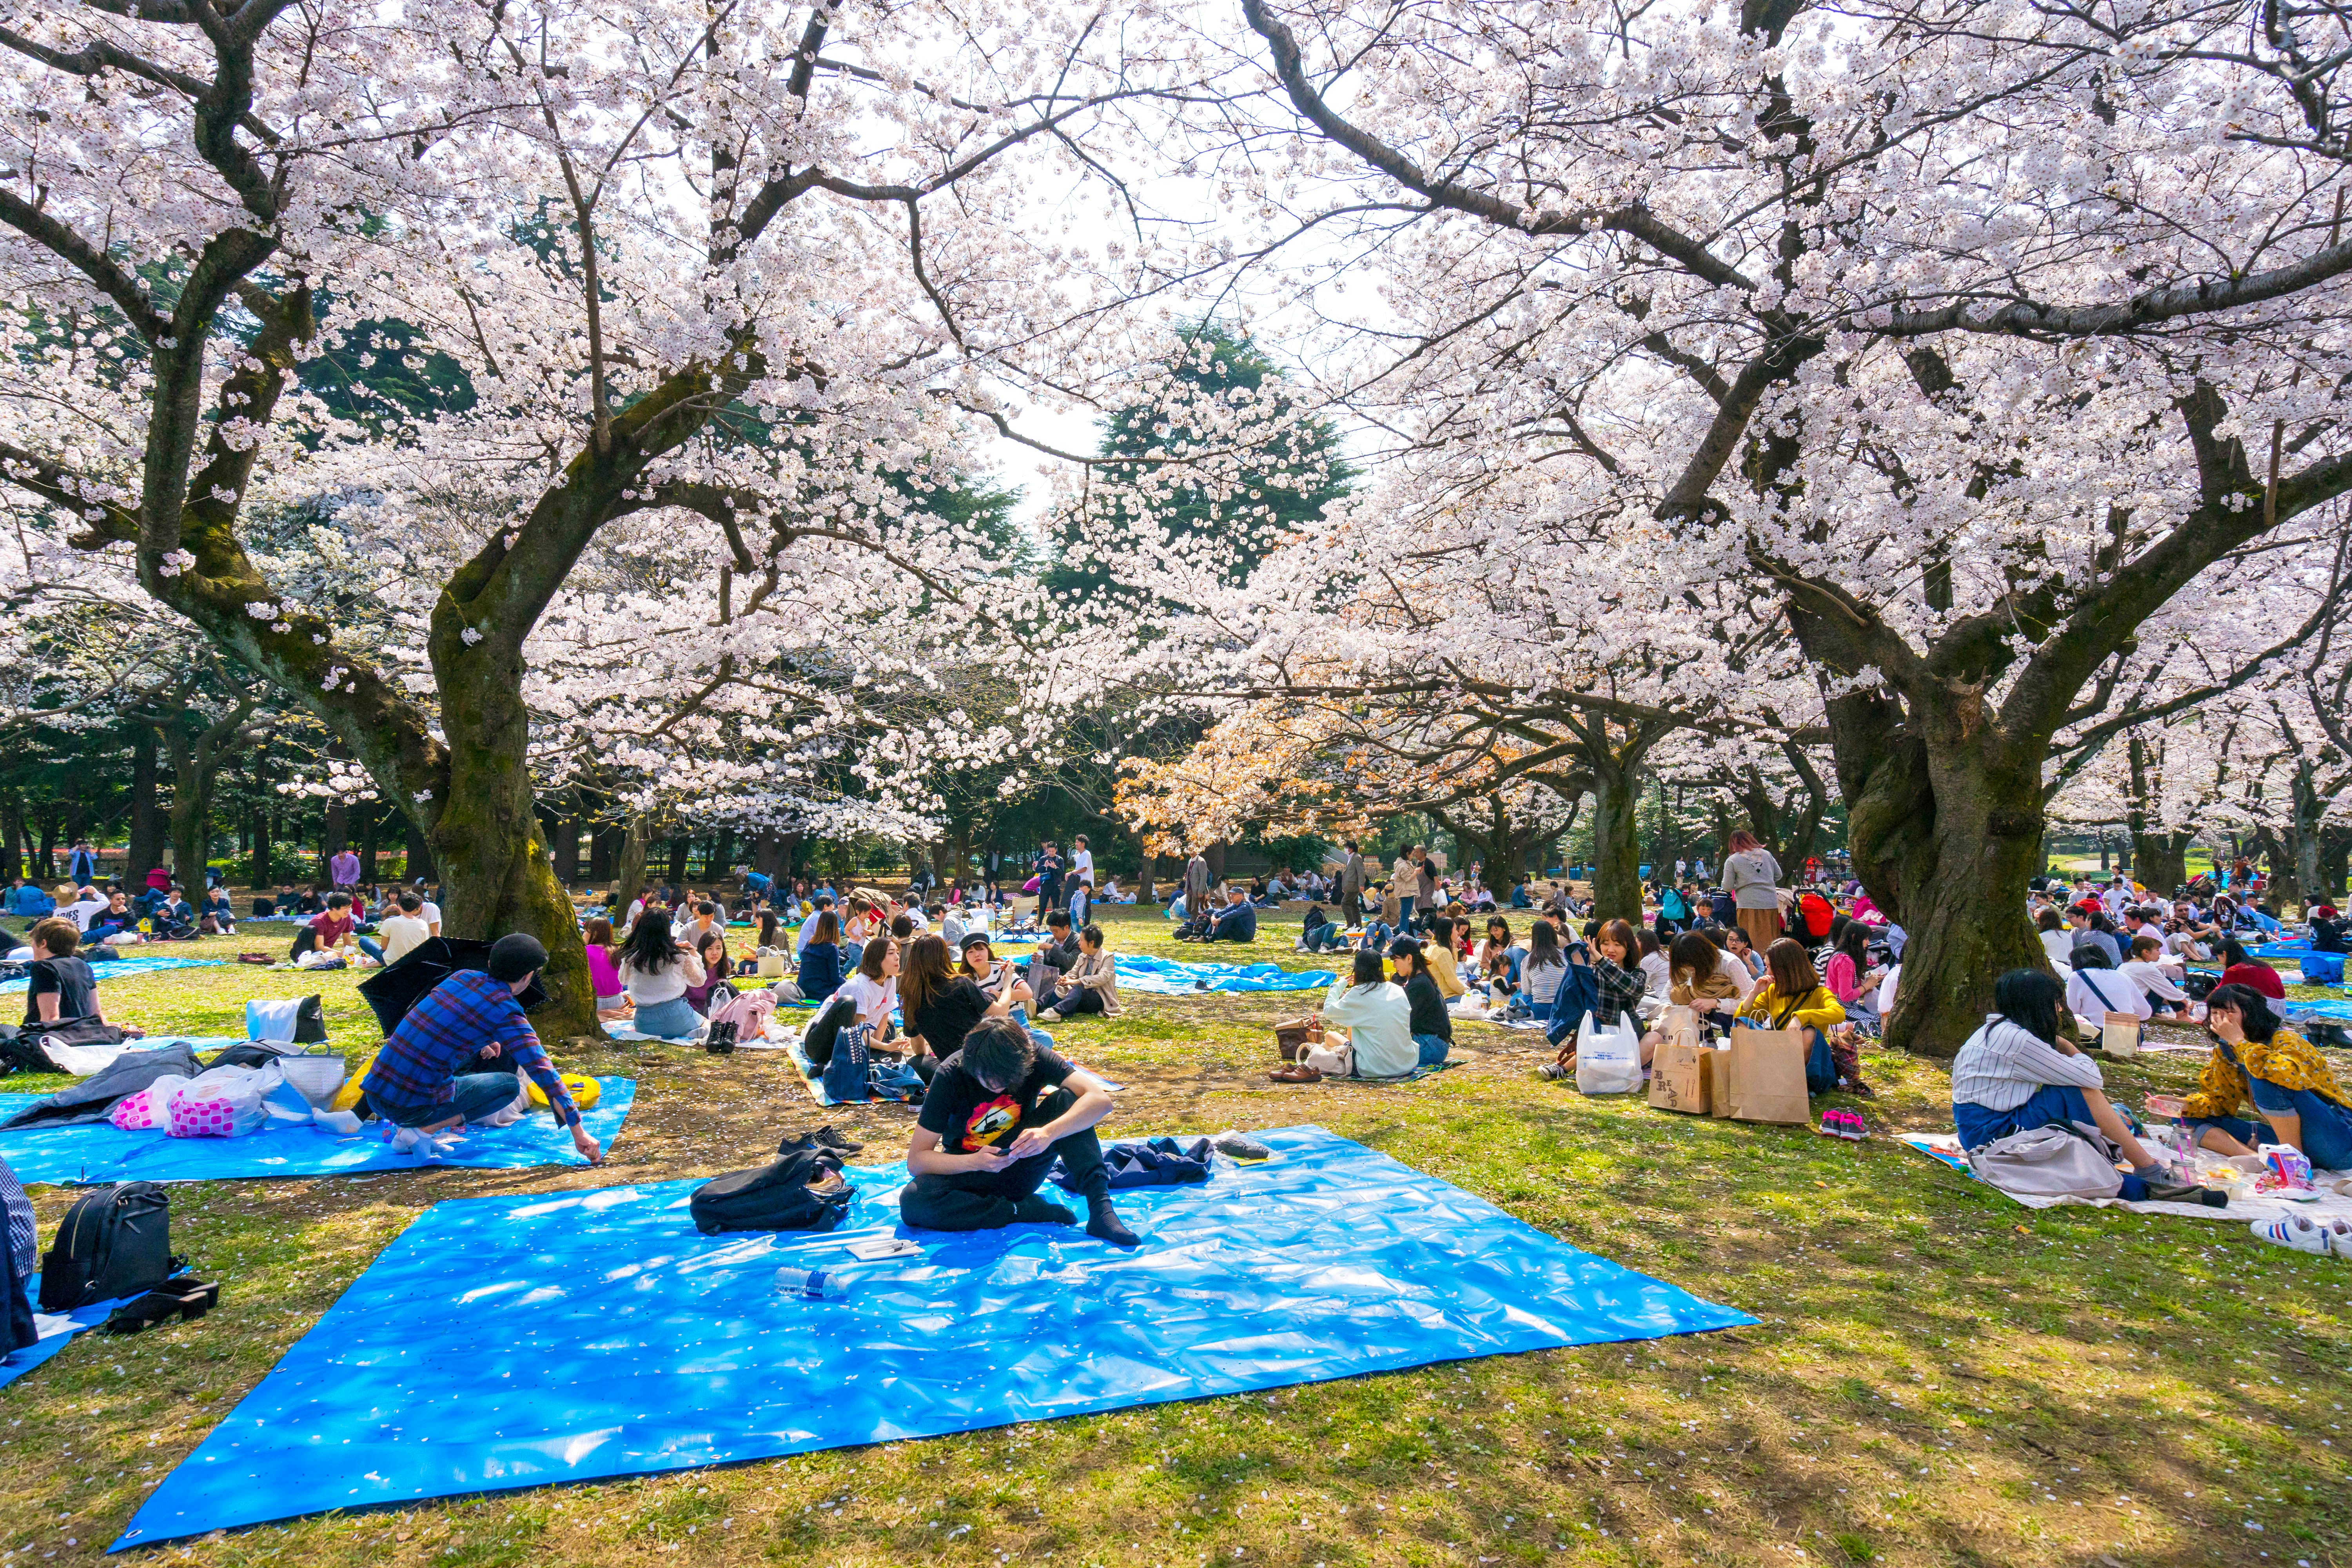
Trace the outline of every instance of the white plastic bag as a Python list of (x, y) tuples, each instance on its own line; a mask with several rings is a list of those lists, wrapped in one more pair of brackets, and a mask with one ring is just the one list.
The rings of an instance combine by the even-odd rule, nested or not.
[(212, 1068), (184, 1082), (173, 1091), (164, 1105), (169, 1134), (174, 1137), (237, 1137), (259, 1131), (270, 1119), (271, 1111), (266, 1099), (271, 1090), (282, 1087), (282, 1075), (274, 1068), (224, 1067)]
[(1642, 1082), (1638, 1030), (1622, 1016), (1617, 1025), (1602, 1026), (1588, 1010), (1579, 1026), (1576, 1070), (1578, 1089), (1588, 1095), (1633, 1093), (1640, 1089)]
[(168, 1106), (172, 1094), (191, 1081), (188, 1078), (178, 1075), (166, 1075), (156, 1079), (147, 1088), (125, 1096), (114, 1104), (108, 1119), (118, 1129), (128, 1131), (153, 1130), (165, 1126), (168, 1120)]

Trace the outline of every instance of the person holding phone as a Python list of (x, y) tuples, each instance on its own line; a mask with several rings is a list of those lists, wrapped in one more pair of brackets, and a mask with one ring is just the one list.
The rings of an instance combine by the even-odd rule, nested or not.
[(909, 1226), (949, 1232), (995, 1229), (1017, 1223), (1074, 1225), (1075, 1212), (1037, 1194), (1058, 1158), (1072, 1189), (1087, 1202), (1087, 1235), (1124, 1248), (1140, 1245), (1111, 1204), (1097, 1126), (1113, 1105), (1104, 1085), (1048, 1049), (1040, 1049), (1016, 1022), (993, 1016), (976, 1022), (931, 1079), (906, 1156), (910, 1180), (900, 1193), (902, 1220)]

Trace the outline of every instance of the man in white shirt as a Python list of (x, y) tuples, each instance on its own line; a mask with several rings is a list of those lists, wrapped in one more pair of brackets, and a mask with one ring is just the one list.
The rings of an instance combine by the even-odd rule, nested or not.
[(421, 918), (426, 925), (431, 935), (437, 937), (443, 934), (442, 927), (443, 918), (440, 907), (424, 894), (425, 880), (421, 877), (416, 879), (415, 887), (417, 895), (421, 902)]
[(1077, 835), (1074, 840), (1074, 847), (1066, 878), (1068, 892), (1068, 908), (1072, 918), (1074, 930), (1083, 930), (1087, 922), (1088, 905), (1092, 899), (1095, 883), (1095, 865), (1086, 835)]
[(431, 937), (434, 932), (423, 917), (424, 900), (415, 891), (405, 891), (401, 894), (396, 912), (382, 921), (378, 931), (378, 939), (383, 948), (384, 963), (391, 964)]
[[(795, 943), (795, 961), (804, 957), (806, 950), (814, 938), (818, 915), (832, 909), (834, 905), (833, 896), (828, 892), (817, 894), (814, 909), (799, 928)], [(692, 942), (696, 938), (689, 936), (682, 940)]]
[(2151, 926), (2132, 940), (2131, 956), (2116, 970), (2147, 998), (2152, 1009), (2160, 1009), (2174, 1016), (2186, 1016), (2192, 999), (2179, 987), (2158, 957), (2163, 952), (2163, 942)]

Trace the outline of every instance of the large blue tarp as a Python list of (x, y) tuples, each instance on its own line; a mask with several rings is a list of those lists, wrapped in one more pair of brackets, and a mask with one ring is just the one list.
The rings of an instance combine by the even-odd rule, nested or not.
[(2311, 1018), (2333, 1022), (2352, 1022), (2352, 999), (2339, 998), (2325, 998), (2303, 1001), (2290, 1000), (2282, 1005), (2283, 1015), (2290, 1024)]
[[(104, 1321), (121, 1300), (109, 1300), (61, 1314), (36, 1313), (37, 1342), (0, 1359), (0, 1387), (5, 1387), (53, 1357), (79, 1333)], [(38, 1301), (40, 1279), (36, 1273), (28, 1288), (29, 1300)]]
[[(0, 1152), (24, 1183), (94, 1184), (135, 1180), (164, 1183), (246, 1178), (289, 1178), (420, 1169), (427, 1163), (413, 1154), (394, 1152), (382, 1139), (382, 1122), (368, 1122), (355, 1135), (340, 1135), (310, 1123), (275, 1122), (264, 1130), (238, 1138), (173, 1138), (160, 1131), (127, 1131), (100, 1123), (0, 1132)], [(535, 1110), (507, 1128), (468, 1130), (440, 1164), (471, 1168), (509, 1169), (584, 1163), (568, 1131), (545, 1112)], [(607, 1149), (618, 1134), (634, 1100), (634, 1079), (604, 1078), (597, 1107), (583, 1115), (586, 1127)], [(27, 1094), (0, 1094), (0, 1121), (45, 1098)]]
[(1270, 963), (1244, 965), (1179, 961), (1152, 955), (1114, 954), (1116, 980), (1119, 988), (1146, 994), (1187, 994), (1202, 992), (1228, 993), (1279, 992), (1326, 989), (1337, 983), (1338, 975), (1330, 971), (1288, 971)]
[[(91, 965), (95, 979), (102, 985), (107, 982), (137, 974), (187, 968), (222, 966), (226, 961), (199, 959), (155, 954), (142, 954), (109, 961), (98, 961)], [(25, 991), (29, 984), (26, 977), (0, 982), (0, 994)]]
[[(703, 1237), (688, 1219), (692, 1182), (443, 1202), (423, 1213), (137, 1511), (115, 1549), (323, 1510), (725, 1463), (1382, 1372), (1441, 1361), (1727, 1328), (1755, 1320), (1559, 1242), (1467, 1193), (1317, 1127), (1258, 1133), (1274, 1158), (1241, 1168), (1222, 1160), (1207, 1184), (1121, 1193), (1119, 1205), (1144, 1245), (1125, 1252), (1055, 1226), (951, 1236), (896, 1226), (903, 1165), (850, 1169), (857, 1198), (840, 1233)], [(847, 1297), (817, 1302), (774, 1293), (775, 1268), (845, 1266)], [(855, 1265), (846, 1242), (895, 1230), (923, 1245), (919, 1258)]]

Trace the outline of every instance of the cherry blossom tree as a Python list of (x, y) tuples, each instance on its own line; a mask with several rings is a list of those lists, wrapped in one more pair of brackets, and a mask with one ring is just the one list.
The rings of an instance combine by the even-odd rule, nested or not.
[[(554, 1030), (593, 1030), (584, 961), (534, 823), (526, 647), (591, 541), (619, 518), (691, 513), (715, 528), (740, 578), (793, 551), (864, 551), (939, 592), (891, 477), (926, 471), (953, 448), (963, 407), (1001, 405), (1000, 386), (1070, 351), (1072, 322), (1143, 283), (1139, 256), (1107, 268), (1024, 228), (1036, 194), (1015, 164), (1065, 182), (1097, 177), (1113, 153), (1088, 146), (1150, 70), (1096, 11), (1046, 2), (976, 19), (943, 4), (760, 11), (732, 4), (291, 5), (288, 0), (72, 0), (0, 26), (9, 107), (0, 186), (0, 265), (14, 296), (0, 379), (0, 476), (73, 527), (76, 545), (132, 559), (142, 588), (328, 723), (381, 793), (422, 823), (447, 884), (450, 928), (463, 935), (527, 928), (549, 939)], [(358, 443), (399, 490), (471, 493), (496, 515), (430, 594), (423, 671), (404, 672), (341, 641), (334, 618), (268, 573), (250, 532), (257, 514), (305, 502), (333, 447)], [(344, 329), (395, 320), (464, 371), (471, 404), (353, 421), (295, 384), (297, 364)]]
[[(1263, 272), (1294, 264), (1332, 347), (1331, 395), (1391, 439), (1394, 468), (1430, 509), (1496, 477), (1538, 468), (1596, 538), (1635, 539), (1723, 613), (1723, 645), (1783, 639), (1817, 681), (1856, 868), (1876, 901), (1916, 933), (1889, 1040), (1948, 1055), (1975, 1026), (2002, 970), (2043, 962), (2022, 917), (2024, 882), (2037, 864), (2056, 739), (2093, 720), (2125, 683), (2141, 626), (2198, 582), (2336, 526), (2331, 502), (2352, 484), (2338, 393), (2344, 378), (2342, 56), (2274, 9), (2249, 4), (2102, 9), (1990, 3), (1953, 13), (1752, 0), (1728, 8), (1235, 0), (1258, 41), (1255, 84), (1242, 74), (1191, 145), (1195, 168), (1240, 190), (1264, 237), (1242, 256)], [(1660, 624), (1644, 619), (1576, 645), (1614, 670)], [(1339, 288), (1372, 272), (1376, 305), (1350, 315)], [(1416, 634), (1444, 647), (1453, 626), (1441, 618)], [(2250, 607), (2284, 635), (2295, 620)]]

